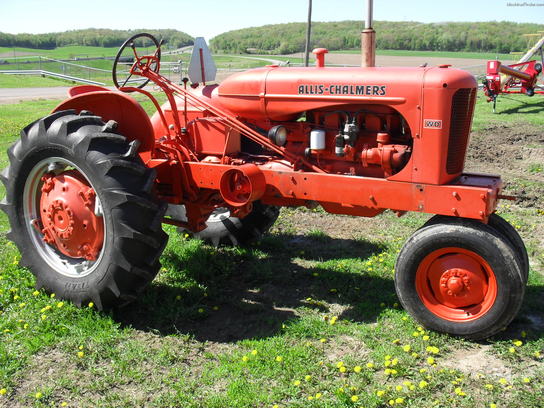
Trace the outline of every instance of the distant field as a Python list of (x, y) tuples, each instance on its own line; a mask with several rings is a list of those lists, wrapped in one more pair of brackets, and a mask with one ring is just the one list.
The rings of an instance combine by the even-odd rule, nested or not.
[(51, 58), (68, 59), (72, 59), (78, 57), (82, 58), (91, 57), (115, 56), (119, 47), (108, 47), (74, 46), (67, 46), (49, 50), (35, 49), (15, 47), (16, 48), (0, 47), (0, 58), (5, 58), (26, 55), (36, 55), (46, 56)]
[[(516, 60), (520, 57), (516, 55), (491, 53), (481, 52), (483, 53), (475, 52), (458, 52), (436, 51), (419, 51), (397, 50), (376, 50), (376, 55), (393, 56), (401, 56), (424, 57), (434, 57), (457, 58), (485, 59)], [(347, 50), (331, 51), (331, 53), (344, 54), (360, 54), (360, 49), (353, 49), (351, 50)]]
[(34, 76), (26, 75), (27, 76), (19, 75), (12, 75), (0, 74), (0, 88), (16, 88), (39, 87), (46, 87), (69, 86), (74, 84), (69, 81), (59, 80), (61, 79), (45, 78), (38, 75)]

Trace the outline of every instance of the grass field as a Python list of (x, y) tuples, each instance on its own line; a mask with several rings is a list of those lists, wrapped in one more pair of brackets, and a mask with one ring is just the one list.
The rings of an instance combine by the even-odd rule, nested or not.
[[(543, 157), (544, 106), (542, 98), (517, 97), (499, 100), (499, 115), (490, 113), (491, 107), (479, 96), (468, 168), (504, 174), (516, 194), (535, 194), (536, 200), (501, 204), (500, 214), (512, 222), (526, 241), (532, 262), (526, 299), (520, 315), (507, 330), (483, 343), (470, 342), (424, 330), (400, 308), (393, 287), (394, 260), (405, 239), (429, 217), (420, 213), (398, 218), (390, 212), (373, 219), (326, 215), (321, 210), (284, 209), (269, 235), (250, 248), (214, 248), (165, 228), (171, 237), (162, 259), (163, 269), (138, 302), (110, 314), (97, 312), (91, 304), (79, 309), (42, 291), (35, 291), (33, 274), (18, 265), (19, 252), (5, 237), (8, 225), (3, 212), (0, 218), (0, 407), (201, 407), (205, 408), (248, 407), (486, 407), (542, 407), (544, 367), (544, 255), (544, 212), (540, 200), (544, 191)], [(41, 101), (0, 106), (0, 151), (5, 151), (26, 124), (48, 113), (59, 101)], [(0, 155), (0, 168), (7, 165), (6, 154)], [(489, 161), (476, 157), (488, 153)], [(506, 162), (511, 151), (513, 164)]]
[(50, 78), (46, 77), (42, 77), (38, 75), (34, 76), (26, 75), (6, 75), (0, 74), (0, 88), (10, 88), (43, 87), (71, 86), (74, 84), (70, 81), (67, 81), (59, 79)]
[[(437, 51), (421, 51), (399, 50), (386, 50), (376, 49), (376, 55), (393, 56), (402, 56), (425, 57), (457, 58), (487, 59), (511, 60), (513, 59), (517, 60), (519, 56), (508, 54), (503, 54), (484, 52), (459, 52)], [(346, 50), (330, 51), (333, 53), (338, 53), (359, 54), (361, 53), (360, 49), (356, 49), (352, 50)]]
[(16, 47), (12, 48), (6, 47), (0, 47), (0, 59), (10, 57), (21, 55), (38, 56), (38, 55), (58, 59), (68, 59), (92, 57), (108, 57), (115, 56), (118, 50), (118, 47), (102, 47), (80, 46), (68, 46), (64, 47), (60, 47), (49, 50), (35, 49)]

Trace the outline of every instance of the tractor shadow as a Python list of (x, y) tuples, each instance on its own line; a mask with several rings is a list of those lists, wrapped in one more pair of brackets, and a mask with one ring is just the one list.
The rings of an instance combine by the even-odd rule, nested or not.
[(374, 322), (384, 309), (382, 304), (393, 305), (397, 300), (392, 279), (383, 278), (364, 273), (351, 273), (350, 266), (383, 251), (384, 247), (365, 240), (339, 239), (322, 236), (303, 236), (287, 234), (277, 234), (265, 238), (253, 248), (214, 248), (195, 241), (170, 244), (162, 258), (164, 268), (156, 280), (145, 292), (139, 301), (116, 311), (113, 317), (123, 325), (162, 335), (178, 334), (187, 335), (199, 341), (228, 342), (272, 336), (282, 331), (284, 326), (298, 321), (297, 309), (303, 307), (316, 313), (336, 314), (341, 318), (362, 322)]

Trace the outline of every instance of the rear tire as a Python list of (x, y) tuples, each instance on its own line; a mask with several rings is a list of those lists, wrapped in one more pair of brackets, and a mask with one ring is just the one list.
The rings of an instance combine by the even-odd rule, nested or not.
[[(12, 230), (7, 235), (17, 246), (21, 254), (21, 265), (29, 268), (36, 277), (36, 286), (80, 305), (92, 302), (99, 310), (121, 305), (133, 300), (152, 280), (160, 269), (159, 257), (167, 242), (167, 235), (162, 231), (161, 224), (166, 207), (155, 200), (151, 191), (156, 173), (144, 165), (137, 153), (137, 144), (128, 142), (113, 130), (116, 126), (114, 122), (104, 123), (100, 118), (83, 112), (77, 116), (74, 111), (60, 111), (52, 114), (29, 125), (21, 133), (21, 138), (8, 149), (10, 164), (2, 173), (1, 179), (6, 187), (6, 195), (1, 208), (7, 213)], [(44, 182), (40, 175), (68, 174), (67, 170), (81, 179), (95, 191), (101, 210), (94, 205), (96, 218), (103, 222), (103, 243), (97, 248), (100, 252), (97, 258), (90, 260), (68, 256), (59, 249), (58, 243), (44, 244), (43, 229), (30, 227), (41, 217), (35, 215), (46, 211), (42, 204)], [(58, 193), (57, 197), (67, 208), (76, 207), (80, 204)], [(87, 232), (80, 228), (77, 233)], [(35, 219), (31, 225), (29, 218)]]
[(475, 340), (486, 338), (496, 333), (507, 326), (517, 314), (523, 301), (525, 287), (517, 256), (512, 248), (496, 230), (482, 223), (474, 224), (466, 223), (461, 218), (458, 223), (451, 221), (444, 224), (437, 223), (426, 226), (415, 232), (407, 241), (401, 251), (396, 263), (395, 284), (398, 297), (405, 309), (418, 321), (426, 327), (438, 331)]

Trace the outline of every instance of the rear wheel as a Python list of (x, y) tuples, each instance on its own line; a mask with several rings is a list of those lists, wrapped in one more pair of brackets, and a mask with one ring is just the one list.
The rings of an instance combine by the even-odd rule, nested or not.
[(8, 149), (10, 166), (4, 170), (1, 178), (6, 187), (6, 197), (1, 206), (7, 214), (12, 228), (8, 236), (17, 246), (21, 254), (21, 264), (28, 267), (36, 277), (36, 285), (80, 305), (91, 301), (100, 309), (121, 305), (135, 299), (143, 288), (154, 278), (160, 266), (158, 259), (166, 243), (167, 235), (162, 231), (161, 222), (166, 207), (156, 202), (151, 192), (155, 174), (143, 164), (137, 153), (137, 144), (127, 142), (123, 136), (115, 134), (115, 122), (105, 123), (98, 117), (85, 113), (78, 115), (73, 111), (57, 112), (30, 125), (22, 131), (21, 138)]
[(396, 266), (395, 285), (398, 297), (406, 310), (423, 325), (434, 330), (471, 339), (480, 339), (489, 337), (507, 326), (516, 315), (522, 303), (525, 286), (517, 257), (513, 249), (497, 231), (484, 224), (468, 224), (461, 221), (457, 224), (455, 222), (431, 224), (417, 231), (406, 242), (399, 255)]

